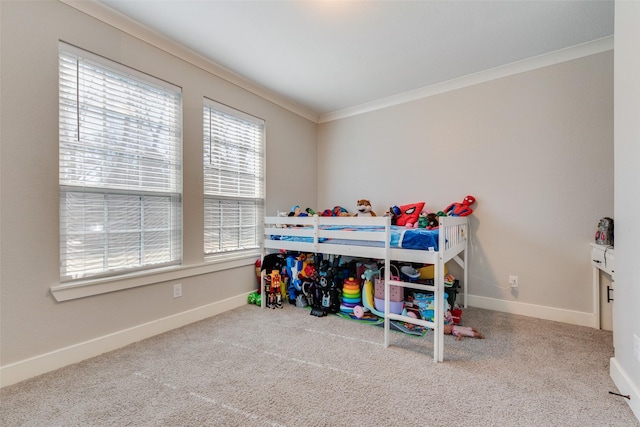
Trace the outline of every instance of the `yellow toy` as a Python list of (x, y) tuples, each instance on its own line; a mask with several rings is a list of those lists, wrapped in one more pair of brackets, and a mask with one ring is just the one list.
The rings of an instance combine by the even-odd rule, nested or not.
[[(428, 264), (424, 266), (418, 269), (418, 270), (420, 274), (419, 279), (425, 280), (426, 279), (434, 279), (434, 265), (432, 264)], [(448, 273), (448, 269), (445, 263), (444, 270), (445, 277)]]

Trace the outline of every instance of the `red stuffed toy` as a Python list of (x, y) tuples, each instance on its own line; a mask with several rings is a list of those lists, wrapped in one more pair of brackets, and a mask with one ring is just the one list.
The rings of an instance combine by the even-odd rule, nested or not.
[(404, 205), (399, 207), (395, 206), (389, 209), (394, 216), (395, 221), (395, 225), (408, 227), (413, 228), (418, 221), (420, 213), (423, 209), (425, 202), (420, 202), (412, 204)]
[(471, 207), (476, 201), (475, 196), (467, 195), (464, 199), (462, 203), (455, 202), (446, 207), (443, 212), (449, 216), (459, 216), (461, 217), (470, 215), (474, 211)]

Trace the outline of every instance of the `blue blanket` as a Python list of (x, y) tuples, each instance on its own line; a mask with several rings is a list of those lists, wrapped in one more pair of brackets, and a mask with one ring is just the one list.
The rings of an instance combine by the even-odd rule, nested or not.
[[(391, 226), (391, 233), (390, 246), (394, 248), (438, 251), (438, 241), (439, 233), (437, 229), (431, 230), (420, 228), (414, 229), (397, 226)], [(352, 245), (369, 246), (383, 246), (382, 241), (362, 241), (349, 239), (345, 232), (345, 239), (336, 239), (320, 238), (318, 242), (323, 243)], [(321, 230), (333, 230), (354, 232), (363, 231), (384, 232), (384, 227), (376, 226), (321, 226)], [(280, 240), (304, 242), (313, 243), (312, 237), (285, 236), (280, 236), (272, 235), (271, 240)], [(310, 229), (312, 227), (304, 227)]]

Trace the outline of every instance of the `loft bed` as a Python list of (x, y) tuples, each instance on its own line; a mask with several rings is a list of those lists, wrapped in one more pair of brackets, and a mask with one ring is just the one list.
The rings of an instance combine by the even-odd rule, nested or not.
[[(439, 362), (443, 361), (445, 299), (444, 292), (445, 263), (452, 260), (463, 268), (463, 299), (465, 308), (467, 304), (468, 262), (468, 221), (466, 217), (439, 217), (439, 227), (434, 230), (408, 228), (392, 225), (390, 217), (276, 217), (264, 218), (264, 237), (263, 254), (279, 250), (349, 256), (384, 260), (385, 297), (384, 304), (384, 346), (389, 347), (390, 320), (395, 320), (424, 326), (434, 330), (434, 361)], [(434, 292), (434, 322), (428, 321), (390, 312), (390, 285)], [(434, 264), (434, 285), (429, 285), (391, 280), (390, 274), (391, 261)]]

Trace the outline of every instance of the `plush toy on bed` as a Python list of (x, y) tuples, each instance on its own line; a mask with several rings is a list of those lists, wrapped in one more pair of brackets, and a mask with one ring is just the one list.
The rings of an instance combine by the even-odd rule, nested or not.
[(326, 209), (322, 211), (319, 215), (320, 216), (328, 217), (339, 216), (350, 216), (348, 210), (340, 206), (336, 206), (332, 209)]
[(470, 215), (473, 211), (471, 207), (476, 201), (475, 196), (467, 195), (464, 199), (462, 203), (455, 202), (446, 207), (443, 212), (449, 216), (466, 216)]
[(394, 207), (390, 207), (384, 214), (383, 217), (391, 217), (391, 225), (396, 225), (396, 221), (397, 217), (400, 213), (400, 209), (396, 206), (392, 206)]
[(418, 221), (420, 213), (424, 209), (425, 202), (420, 202), (410, 205), (406, 205), (401, 207), (402, 214), (400, 216), (397, 221), (398, 225), (403, 225), (402, 221), (406, 227), (413, 228), (415, 227)]
[(419, 216), (417, 224), (417, 228), (427, 228), (428, 222), (427, 216), (429, 212), (427, 211), (422, 211)]
[(394, 206), (390, 208), (389, 213), (392, 217), (392, 224), (400, 226), (405, 226), (410, 228), (414, 228), (414, 224), (417, 224), (420, 214), (424, 207), (425, 202), (420, 202), (412, 204), (405, 205), (398, 207), (399, 206)]
[(372, 207), (370, 201), (366, 199), (361, 199), (357, 201), (356, 211), (357, 211), (354, 216), (359, 216), (363, 217), (367, 216), (371, 216), (375, 217), (376, 215), (374, 211), (372, 211)]
[(311, 208), (307, 208), (303, 211), (299, 206), (300, 205), (294, 205), (286, 216), (292, 217), (296, 217), (300, 216), (301, 217), (314, 216), (319, 215)]
[(301, 217), (309, 216), (306, 212), (302, 211), (300, 207), (298, 205), (294, 205), (291, 209), (288, 215), (288, 216), (293, 217), (294, 217), (303, 216)]
[(435, 229), (439, 227), (438, 215), (427, 210), (421, 212), (417, 224), (417, 228)]
[(430, 230), (436, 229), (439, 227), (439, 223), (438, 214), (434, 213), (428, 213), (427, 216), (427, 224), (426, 228)]
[(350, 216), (349, 212), (347, 209), (340, 206), (335, 206), (332, 211), (334, 217), (335, 216)]

